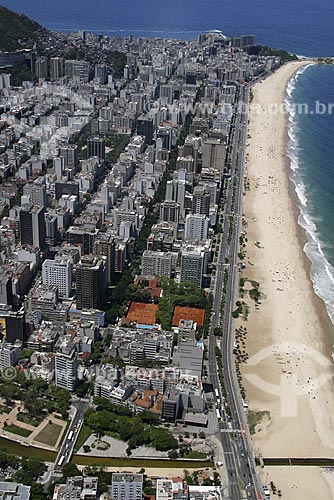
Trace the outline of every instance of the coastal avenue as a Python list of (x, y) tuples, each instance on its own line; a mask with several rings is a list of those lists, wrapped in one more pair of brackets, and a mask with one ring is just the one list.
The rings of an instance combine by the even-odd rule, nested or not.
[[(230, 137), (229, 150), (231, 165), (231, 178), (228, 184), (222, 224), (223, 228), (218, 260), (213, 294), (214, 296), (209, 338), (209, 374), (214, 390), (218, 390), (220, 403), (224, 401), (218, 376), (216, 355), (215, 350), (217, 337), (214, 336), (214, 329), (222, 324), (222, 334), (220, 347), (222, 355), (222, 365), (227, 404), (231, 412), (231, 419), (224, 418), (220, 425), (220, 438), (223, 448), (229, 484), (229, 495), (225, 497), (237, 500), (245, 497), (256, 500), (262, 498), (261, 489), (256, 471), (255, 463), (252, 451), (252, 446), (235, 370), (233, 353), (234, 337), (232, 312), (238, 288), (238, 266), (237, 259), (239, 238), (241, 229), (244, 166), (245, 160), (245, 150), (248, 120), (246, 106), (248, 102), (248, 91), (247, 87), (241, 87), (240, 92), (238, 109), (233, 117), (232, 128), (233, 137)], [(224, 282), (224, 275), (225, 267), (228, 272), (227, 291), (225, 297), (225, 305), (221, 323), (219, 318)], [(230, 216), (234, 217), (232, 234), (229, 239)], [(234, 206), (232, 202), (234, 183), (235, 187)]]

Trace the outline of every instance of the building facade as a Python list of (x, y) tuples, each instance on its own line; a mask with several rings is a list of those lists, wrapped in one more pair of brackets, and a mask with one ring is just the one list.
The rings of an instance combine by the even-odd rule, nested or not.
[(68, 260), (53, 260), (47, 259), (43, 262), (42, 271), (43, 284), (50, 285), (55, 285), (58, 289), (59, 297), (67, 298), (70, 296), (72, 284), (72, 263)]
[(80, 262), (76, 267), (76, 303), (77, 309), (99, 309), (102, 305), (107, 284), (107, 265), (106, 258), (102, 256), (96, 257), (90, 255), (82, 257)]

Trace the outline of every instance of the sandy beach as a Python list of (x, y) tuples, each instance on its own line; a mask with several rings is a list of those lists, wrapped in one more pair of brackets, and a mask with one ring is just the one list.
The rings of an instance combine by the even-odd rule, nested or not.
[(334, 500), (334, 470), (329, 468), (309, 467), (300, 467), (295, 466), (291, 467), (268, 467), (261, 470), (261, 480), (269, 487), (272, 481), (278, 490), (281, 490), (283, 500), (316, 500), (320, 499), (329, 500)]
[[(238, 320), (237, 325), (247, 329), (246, 346), (250, 359), (242, 368), (247, 397), (251, 411), (269, 411), (264, 422), (258, 426), (254, 439), (255, 452), (265, 457), (334, 457), (334, 365), (331, 356), (330, 323), (323, 302), (315, 295), (309, 275), (309, 263), (303, 251), (305, 236), (297, 223), (298, 209), (290, 174), (286, 153), (286, 115), (281, 112), (273, 112), (274, 107), (283, 103), (287, 82), (306, 62), (294, 62), (285, 65), (268, 78), (253, 88), (247, 149), (247, 179), (249, 187), (244, 198), (243, 210), (247, 240), (244, 277), (260, 284), (261, 299), (258, 307), (247, 295), (244, 299), (250, 307), (247, 320)], [(319, 481), (325, 481), (318, 470)], [(248, 282), (245, 289), (254, 286)]]

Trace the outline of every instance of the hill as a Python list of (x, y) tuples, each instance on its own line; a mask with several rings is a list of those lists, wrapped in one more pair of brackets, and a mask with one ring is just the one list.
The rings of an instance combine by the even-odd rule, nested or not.
[(26, 47), (38, 38), (38, 35), (45, 31), (43, 27), (23, 14), (18, 14), (0, 5), (0, 51), (13, 51), (19, 48)]
[(291, 61), (298, 60), (298, 57), (294, 54), (292, 54), (284, 50), (279, 49), (266, 46), (256, 45), (257, 46), (252, 46), (247, 48), (246, 50), (249, 55), (265, 56), (269, 56), (280, 57), (282, 62), (286, 62)]

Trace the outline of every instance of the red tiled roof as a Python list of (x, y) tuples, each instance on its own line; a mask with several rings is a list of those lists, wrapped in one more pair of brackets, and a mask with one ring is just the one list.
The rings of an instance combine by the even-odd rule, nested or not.
[(172, 322), (172, 326), (179, 326), (179, 322), (181, 319), (186, 320), (192, 320), (197, 323), (198, 326), (203, 326), (204, 323), (205, 309), (195, 308), (183, 307), (177, 306), (174, 308), (174, 312)]

